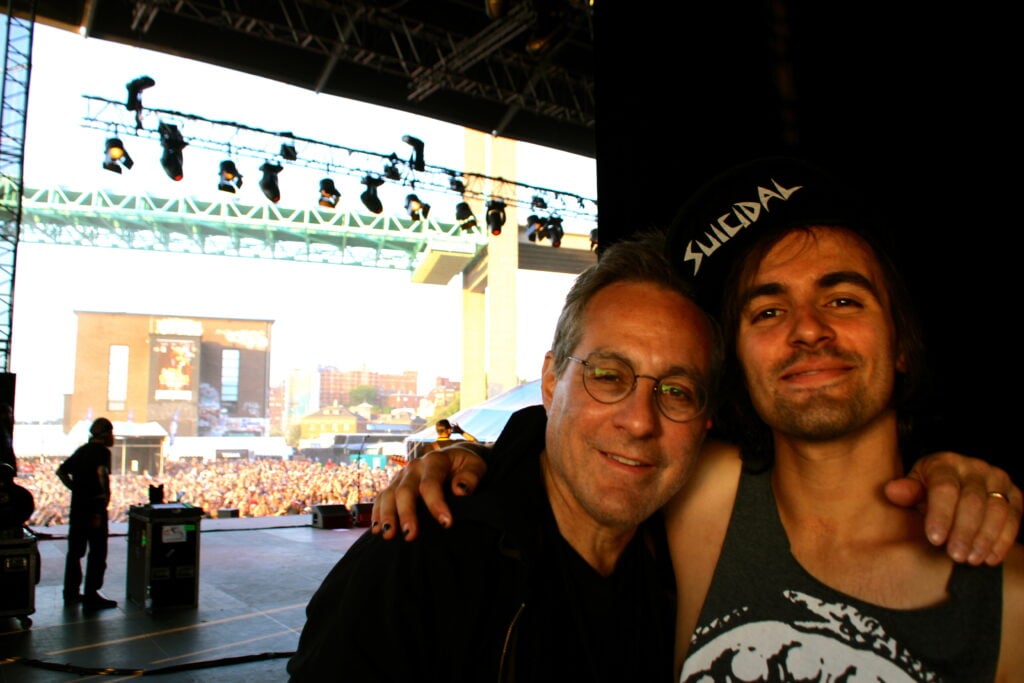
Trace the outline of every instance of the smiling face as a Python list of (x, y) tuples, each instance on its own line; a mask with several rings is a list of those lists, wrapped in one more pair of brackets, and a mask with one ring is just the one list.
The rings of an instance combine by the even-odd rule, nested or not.
[(736, 343), (737, 352), (753, 406), (774, 433), (817, 442), (848, 435), (893, 412), (892, 402), (896, 373), (905, 369), (897, 351), (885, 284), (880, 266), (867, 244), (848, 231), (829, 228), (790, 232), (768, 251), (760, 263), (740, 279), (740, 312)]
[[(681, 424), (665, 418), (657, 406), (650, 377), (639, 378), (635, 390), (619, 402), (604, 405), (588, 395), (583, 383), (583, 365), (568, 362), (560, 376), (556, 372), (553, 353), (546, 354), (542, 379), (542, 396), (548, 415), (544, 469), (549, 496), (564, 536), (570, 537), (569, 524), (629, 532), (653, 514), (682, 486), (708, 426), (705, 414)], [(711, 360), (712, 335), (708, 322), (696, 305), (676, 292), (649, 282), (619, 282), (599, 290), (584, 309), (580, 339), (570, 353), (583, 359), (596, 352), (626, 361), (636, 373), (653, 377), (684, 374), (707, 382)]]

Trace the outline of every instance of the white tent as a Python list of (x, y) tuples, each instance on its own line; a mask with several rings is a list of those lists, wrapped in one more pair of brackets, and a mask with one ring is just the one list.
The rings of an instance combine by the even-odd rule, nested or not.
[[(482, 442), (491, 442), (495, 441), (512, 413), (524, 407), (541, 404), (540, 380), (534, 380), (517, 386), (474, 406), (462, 409), (448, 418), (452, 424), (457, 424)], [(407, 452), (411, 452), (414, 445), (425, 442), (431, 442), (437, 439), (436, 428), (432, 425), (412, 434), (405, 439)]]

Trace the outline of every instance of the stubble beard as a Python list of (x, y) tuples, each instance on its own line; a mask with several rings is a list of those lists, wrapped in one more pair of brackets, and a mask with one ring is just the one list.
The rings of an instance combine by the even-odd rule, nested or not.
[(776, 398), (770, 409), (763, 414), (763, 418), (775, 432), (810, 441), (825, 441), (840, 438), (854, 432), (867, 422), (867, 407), (861, 396), (856, 396), (839, 398), (827, 396), (819, 396), (807, 401), (794, 401), (787, 398)]

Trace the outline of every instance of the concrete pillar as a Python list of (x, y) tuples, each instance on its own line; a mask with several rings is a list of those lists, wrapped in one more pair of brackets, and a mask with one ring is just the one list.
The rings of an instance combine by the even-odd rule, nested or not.
[[(473, 275), (464, 275), (463, 295), (463, 370), (461, 406), (468, 407), (517, 385), (516, 362), (517, 318), (516, 285), (518, 262), (518, 216), (514, 206), (506, 206), (506, 222), (501, 235), (491, 236), (486, 224), (486, 205), (472, 207), (489, 237), (486, 253), (476, 267)], [(516, 143), (512, 140), (488, 135), (477, 131), (466, 130), (465, 169), (477, 169), (490, 178), (516, 178), (516, 166)], [(509, 188), (491, 187), (472, 187), (487, 196), (492, 192), (506, 194)]]

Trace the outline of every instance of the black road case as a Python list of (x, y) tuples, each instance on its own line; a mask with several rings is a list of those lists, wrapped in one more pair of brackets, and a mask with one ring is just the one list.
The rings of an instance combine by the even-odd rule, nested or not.
[(28, 629), (33, 622), (29, 616), (35, 612), (35, 587), (40, 577), (39, 555), (36, 536), (26, 529), (0, 530), (0, 616), (17, 617), (22, 628)]
[(130, 507), (129, 522), (127, 566), (127, 596), (131, 602), (148, 610), (165, 608), (198, 607), (200, 526), (203, 510), (183, 503), (169, 503)]

